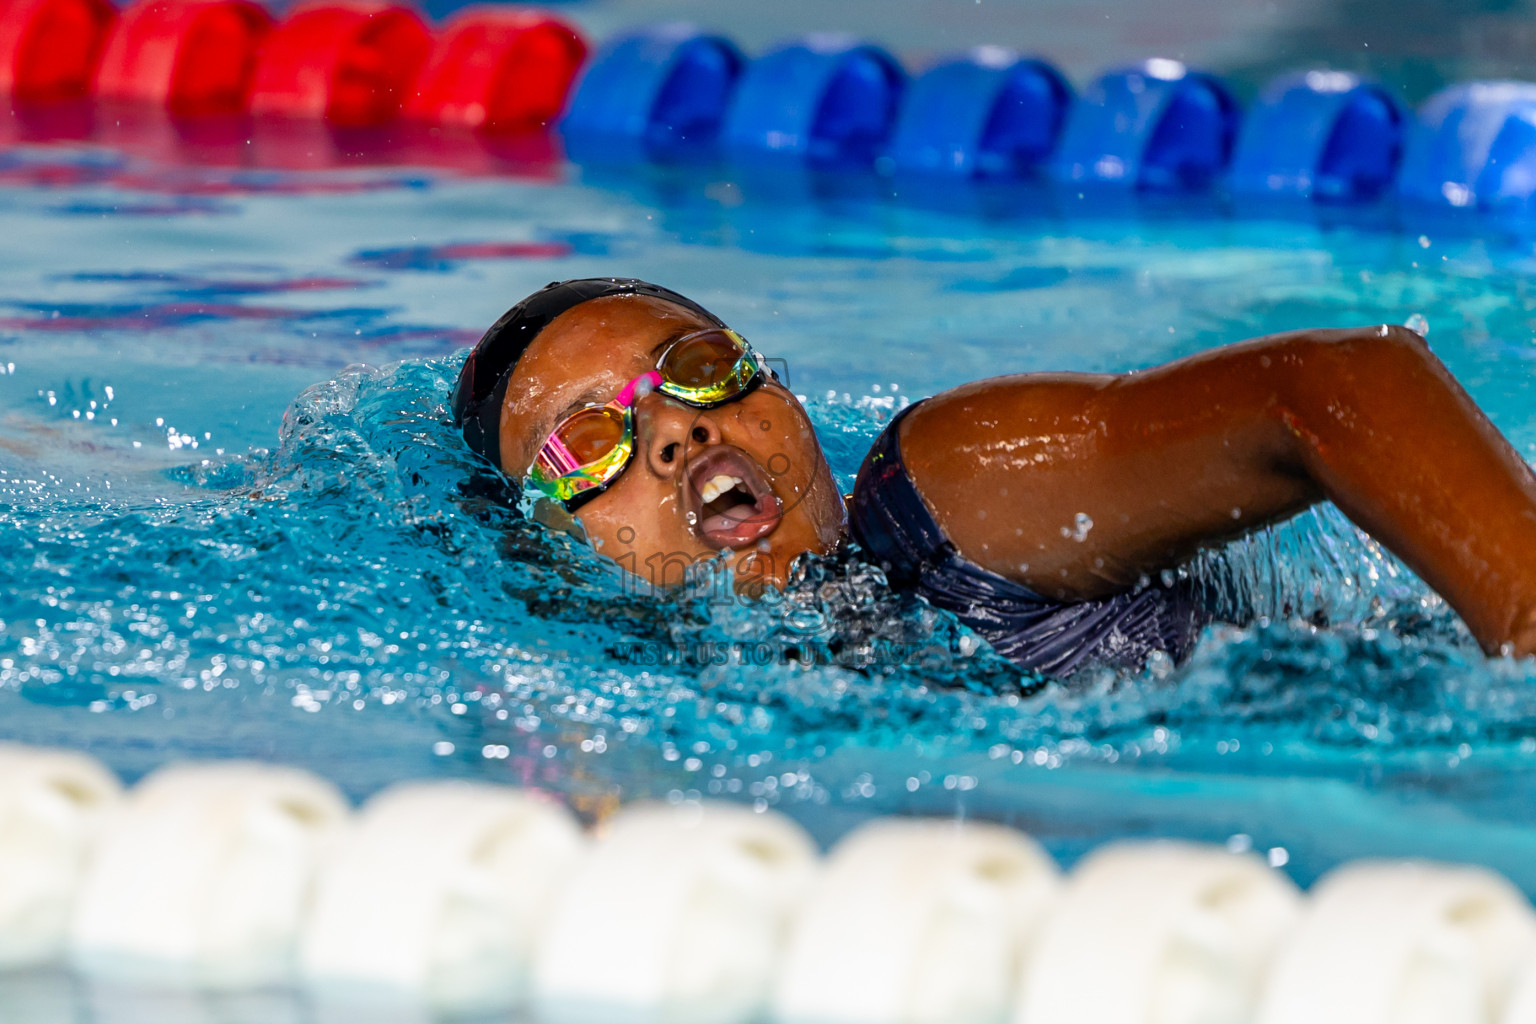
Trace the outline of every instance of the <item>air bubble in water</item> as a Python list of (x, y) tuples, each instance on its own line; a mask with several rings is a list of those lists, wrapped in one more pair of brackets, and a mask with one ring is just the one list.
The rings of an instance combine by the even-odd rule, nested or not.
[(1419, 313), (1414, 313), (1405, 321), (1404, 326), (1420, 336), (1426, 338), (1429, 332), (1429, 325), (1426, 317)]
[(1092, 519), (1086, 513), (1078, 512), (1074, 518), (1074, 530), (1072, 534), (1073, 539), (1079, 542), (1083, 542), (1094, 524)]

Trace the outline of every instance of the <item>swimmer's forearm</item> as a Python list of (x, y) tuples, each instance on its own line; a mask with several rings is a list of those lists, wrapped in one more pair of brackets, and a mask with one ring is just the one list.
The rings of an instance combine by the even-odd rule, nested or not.
[(1509, 643), (1519, 653), (1531, 653), (1536, 633), (1536, 476), (1417, 334), (1402, 328), (1375, 328), (1331, 344), (1311, 344), (1295, 374), (1288, 375), (1288, 404), (1281, 414), (1299, 466), (1351, 518), (1396, 553), (1457, 610), (1486, 649), (1494, 651)]

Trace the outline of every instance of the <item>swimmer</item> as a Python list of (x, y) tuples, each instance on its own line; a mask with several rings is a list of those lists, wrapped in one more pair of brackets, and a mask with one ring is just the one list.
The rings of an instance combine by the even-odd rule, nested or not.
[(1401, 326), (1299, 331), (1239, 342), (1150, 369), (1123, 374), (1035, 373), (995, 377), (955, 388), (908, 406), (887, 426), (862, 464), (851, 496), (840, 495), (805, 410), (751, 345), (703, 307), (665, 288), (630, 279), (588, 279), (552, 284), (516, 305), (490, 328), (467, 359), (453, 395), (454, 417), (472, 447), (628, 571), (665, 584), (693, 560), (723, 557), (747, 585), (783, 587), (793, 559), (855, 541), (891, 582), (948, 611), (1022, 668), (1059, 676), (1088, 665), (1139, 666), (1154, 650), (1182, 659), (1210, 616), (1171, 573), (1199, 552), (1329, 500), (1412, 568), (1456, 610), (1487, 653), (1536, 653), (1536, 477), (1417, 334)]

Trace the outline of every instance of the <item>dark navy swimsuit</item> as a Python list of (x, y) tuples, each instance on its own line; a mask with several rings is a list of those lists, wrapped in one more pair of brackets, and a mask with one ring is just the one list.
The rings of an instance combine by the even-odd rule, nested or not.
[(1138, 669), (1153, 651), (1161, 651), (1180, 662), (1192, 647), (1199, 630), (1210, 618), (1186, 584), (1153, 585), (1098, 600), (1067, 602), (1051, 600), (965, 559), (947, 538), (910, 479), (899, 450), (898, 426), (915, 405), (901, 411), (885, 428), (860, 468), (850, 505), (852, 535), (872, 560), (881, 565), (893, 587), (913, 590), (934, 606), (950, 612), (1007, 658), (1026, 669), (1057, 677), (1091, 665)]

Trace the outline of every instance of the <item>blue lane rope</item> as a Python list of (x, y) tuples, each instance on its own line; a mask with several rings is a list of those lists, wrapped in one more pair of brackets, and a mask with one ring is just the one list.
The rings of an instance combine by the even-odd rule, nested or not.
[(1223, 174), (1230, 158), (1239, 119), (1238, 105), (1225, 85), (1214, 76), (1191, 70), (1178, 61), (1152, 59), (1136, 67), (1105, 74), (1081, 95), (1071, 110), (1060, 146), (1049, 165), (1050, 175), (1062, 182), (1077, 185), (1110, 185), (1162, 192), (1191, 192), (1205, 189)]
[(903, 172), (995, 178), (1015, 178), (1029, 175), (1055, 150), (1073, 94), (1061, 73), (1044, 61), (1026, 58), (1008, 49), (980, 46), (961, 57), (939, 63), (917, 79), (909, 89), (889, 153), (895, 168)]
[(726, 156), (743, 168), (785, 162), (825, 169), (874, 167), (882, 173), (1001, 181), (1043, 178), (1064, 189), (1198, 195), (1224, 192), (1245, 203), (1257, 199), (1375, 209), (1391, 198), (1405, 211), (1476, 211), (1506, 225), (1536, 224), (1536, 83), (1472, 82), (1453, 86), (1432, 97), (1415, 116), (1385, 87), (1350, 73), (1318, 69), (1283, 74), (1267, 86), (1245, 115), (1221, 78), (1159, 58), (1102, 75), (1078, 96), (1050, 63), (999, 47), (980, 47), (937, 63), (909, 83), (901, 64), (883, 49), (845, 34), (815, 34), (788, 42), (751, 61), (727, 39), (684, 24), (637, 29), (603, 46), (579, 80), (560, 127), (572, 159), (586, 163)]
[(611, 41), (596, 55), (576, 85), (560, 127), (571, 157), (585, 162), (625, 159), (664, 159), (708, 150), (715, 142), (746, 61), (732, 42), (687, 24), (671, 24), (637, 30)]
[(1506, 81), (1462, 83), (1442, 90), (1425, 103), (1410, 136), (1398, 187), (1399, 194), (1408, 204), (1443, 211), (1476, 211), (1520, 219), (1529, 216), (1536, 177), (1536, 84)]
[(783, 45), (752, 62), (744, 72), (722, 130), (722, 145), (730, 151), (802, 158), (820, 165), (867, 164), (884, 150), (892, 131), (907, 76), (897, 61), (883, 50), (846, 35), (817, 34)]
[(1248, 112), (1238, 142), (1228, 185), (1234, 193), (1302, 199), (1344, 204), (1373, 201), (1392, 185), (1401, 156), (1405, 117), (1399, 103), (1381, 87), (1347, 72), (1313, 70), (1286, 74), (1272, 81)]

